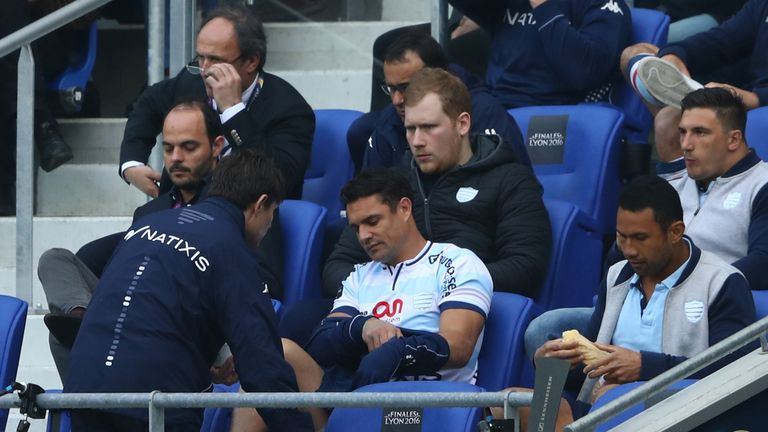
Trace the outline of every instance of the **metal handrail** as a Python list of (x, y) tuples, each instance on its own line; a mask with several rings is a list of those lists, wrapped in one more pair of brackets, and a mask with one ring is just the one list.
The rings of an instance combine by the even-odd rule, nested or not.
[[(58, 394), (46, 393), (37, 396), (37, 404), (43, 409), (68, 409), (149, 408), (149, 432), (163, 431), (164, 409), (175, 408), (237, 407), (272, 408), (333, 407), (401, 408), (410, 407), (483, 407), (504, 406), (505, 418), (517, 418), (516, 408), (531, 405), (533, 394), (525, 392), (481, 392), (477, 393), (463, 392), (450, 393), (430, 392), (396, 393), (378, 392), (362, 393), (171, 393), (152, 392), (148, 393), (79, 393)], [(20, 406), (19, 395), (13, 394), (0, 397), (0, 408), (14, 408)]]
[(113, 0), (77, 0), (35, 21), (0, 40), (0, 58), (24, 46), (29, 44), (53, 31), (98, 8), (112, 1)]
[(565, 427), (565, 431), (574, 432), (592, 430), (598, 425), (628, 408), (661, 392), (669, 385), (694, 373), (713, 363), (726, 355), (731, 353), (760, 336), (762, 348), (766, 352), (765, 333), (768, 329), (768, 316), (760, 320), (732, 335), (693, 357), (668, 370), (600, 408)]
[(448, 5), (447, 0), (434, 0), (431, 5), (431, 36), (444, 47), (445, 47), (449, 37), (447, 30), (448, 14)]
[(107, 3), (112, 0), (77, 0), (33, 22), (0, 40), (0, 58), (20, 48), (18, 63), (16, 145), (16, 296), (26, 301), (30, 306), (34, 305), (32, 296), (33, 260), (33, 232), (34, 180), (33, 162), (34, 146), (34, 86), (35, 66), (30, 43)]

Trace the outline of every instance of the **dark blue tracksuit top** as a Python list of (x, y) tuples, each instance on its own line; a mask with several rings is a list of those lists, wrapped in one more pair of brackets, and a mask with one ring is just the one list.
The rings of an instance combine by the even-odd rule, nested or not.
[(529, 0), (449, 0), (449, 2), (491, 34), (492, 38), (491, 54), (487, 70), (487, 82), (493, 93), (506, 108), (537, 105), (573, 104), (583, 101), (589, 91), (616, 80), (619, 76), (619, 60), (622, 49), (629, 44), (632, 30), (630, 11), (623, 0), (549, 0), (532, 10)]
[[(202, 392), (212, 388), (209, 370), (223, 342), (229, 343), (242, 387), (249, 392), (297, 392), (295, 377), (290, 367), (284, 360), (271, 301), (258, 270), (257, 260), (246, 242), (243, 213), (235, 205), (221, 198), (210, 198), (196, 206), (162, 211), (142, 218), (130, 228), (118, 246), (97, 286), (72, 350), (70, 366), (64, 392)], [(295, 410), (258, 409), (271, 430), (312, 430), (309, 417)], [(202, 410), (168, 410), (165, 417), (169, 423), (201, 420)], [(147, 419), (147, 409), (112, 410), (124, 415)]]

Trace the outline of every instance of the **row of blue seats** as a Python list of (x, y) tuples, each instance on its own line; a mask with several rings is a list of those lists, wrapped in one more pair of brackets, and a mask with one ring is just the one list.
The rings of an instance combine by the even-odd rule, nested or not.
[[(443, 391), (458, 392), (497, 391), (510, 386), (531, 386), (532, 369), (522, 351), (522, 340), (525, 329), (535, 313), (533, 302), (525, 297), (504, 293), (495, 293), (486, 325), (483, 343), (479, 358), (478, 377), (476, 386), (460, 383), (438, 382), (400, 382), (379, 384), (362, 388), (356, 391)], [(15, 380), (24, 332), (27, 304), (13, 297), (0, 296), (0, 381), (4, 387)], [(423, 423), (430, 429), (439, 426), (444, 432), (469, 430), (478, 421), (479, 409), (424, 409)], [(363, 430), (372, 430), (381, 424), (382, 409), (336, 409), (326, 430), (339, 432)], [(215, 432), (228, 430), (230, 415), (227, 409), (207, 409), (203, 431)], [(753, 291), (758, 318), (768, 316), (768, 291)], [(0, 411), (0, 428), (4, 428), (7, 418), (7, 411)], [(236, 391), (235, 387), (217, 386), (217, 391)], [(615, 392), (618, 396), (634, 387), (629, 386)], [(58, 432), (68, 432), (65, 420)], [(613, 420), (614, 425), (622, 418)]]

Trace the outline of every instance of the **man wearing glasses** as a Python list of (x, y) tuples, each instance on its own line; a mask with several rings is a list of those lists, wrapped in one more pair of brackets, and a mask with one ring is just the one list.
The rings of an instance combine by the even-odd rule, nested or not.
[(314, 131), (314, 113), (298, 91), (282, 79), (263, 70), (266, 57), (266, 38), (261, 22), (249, 8), (238, 6), (228, 6), (213, 10), (204, 20), (197, 38), (197, 57), (176, 76), (147, 88), (135, 104), (127, 122), (120, 153), (120, 176), (146, 194), (154, 197), (171, 185), (167, 180), (160, 183), (161, 173), (146, 164), (165, 115), (175, 102), (183, 98), (198, 97), (206, 100), (219, 114), (227, 143), (223, 155), (239, 148), (256, 148), (270, 156), (286, 178), (287, 199), (300, 199), (304, 172), (308, 165)]
[[(391, 105), (380, 111), (368, 113), (351, 127), (359, 129), (361, 133), (351, 132), (348, 138), (350, 147), (363, 147), (362, 168), (391, 167), (400, 164), (406, 154), (410, 156), (403, 122), (405, 110), (405, 91), (412, 76), (424, 67), (435, 67), (449, 71), (461, 79), (470, 91), (472, 102), (472, 133), (499, 135), (502, 143), (513, 150), (515, 161), (530, 166), (530, 160), (522, 140), (522, 135), (514, 120), (491, 94), (486, 86), (478, 79), (456, 64), (449, 65), (446, 55), (438, 43), (428, 34), (415, 29), (404, 33), (389, 46), (385, 55), (383, 68), (385, 80), (380, 87), (391, 98)], [(363, 143), (358, 142), (364, 135)]]

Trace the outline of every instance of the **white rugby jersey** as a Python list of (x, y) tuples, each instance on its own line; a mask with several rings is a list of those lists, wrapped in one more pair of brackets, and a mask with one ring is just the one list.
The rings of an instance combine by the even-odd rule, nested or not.
[[(489, 310), (493, 289), (492, 279), (483, 262), (472, 251), (450, 244), (428, 242), (414, 259), (391, 266), (377, 262), (357, 265), (350, 275), (342, 284), (342, 292), (334, 302), (333, 311), (346, 313), (350, 315), (371, 315), (405, 330), (414, 330), (438, 333), (440, 314), (443, 310), (457, 308), (473, 310), (486, 317)], [(402, 377), (409, 379), (444, 380), (474, 383), (477, 366), (477, 359), (483, 338), (482, 331), (469, 361), (465, 367), (457, 369), (442, 369), (436, 376)]]

